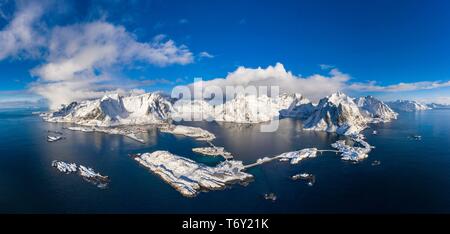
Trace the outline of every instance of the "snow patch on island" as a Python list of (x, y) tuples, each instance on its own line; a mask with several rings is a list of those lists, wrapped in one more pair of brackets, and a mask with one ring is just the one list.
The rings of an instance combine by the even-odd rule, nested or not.
[(53, 142), (63, 139), (63, 137), (61, 136), (49, 136), (51, 135), (47, 136), (47, 141), (49, 142)]
[(373, 147), (368, 144), (364, 139), (365, 139), (363, 135), (361, 134), (356, 134), (351, 136), (352, 141), (361, 145), (362, 147), (355, 146), (351, 146), (346, 144), (345, 140), (340, 140), (330, 145), (334, 148), (338, 150), (341, 154), (341, 159), (344, 160), (357, 162), (362, 160), (368, 157), (368, 153), (370, 152)]
[(85, 180), (95, 185), (100, 188), (106, 188), (109, 182), (109, 178), (108, 176), (104, 176), (94, 171), (92, 168), (81, 165), (78, 165), (78, 166), (74, 163), (68, 163), (61, 161), (55, 160), (50, 164), (54, 167), (59, 171), (63, 173), (69, 174), (78, 172), (79, 177), (80, 176)]
[(211, 146), (213, 147), (203, 147), (193, 148), (192, 151), (197, 153), (209, 156), (221, 156), (226, 159), (232, 159), (233, 157), (231, 153), (226, 151), (223, 147)]
[(317, 152), (321, 152), (315, 148), (306, 148), (296, 151), (287, 152), (271, 157), (264, 157), (259, 159), (258, 158), (256, 162), (251, 164), (245, 165), (245, 169), (259, 165), (275, 160), (286, 161), (290, 161), (290, 164), (297, 164), (304, 159), (309, 158), (313, 158), (317, 156)]
[(149, 169), (160, 177), (183, 195), (187, 197), (193, 197), (197, 196), (199, 192), (203, 191), (223, 189), (228, 185), (239, 183), (244, 183), (252, 179), (252, 175), (242, 171), (245, 169), (241, 161), (230, 160), (222, 162), (213, 168), (196, 162), (190, 159), (179, 156), (166, 151), (156, 151), (154, 152), (135, 155), (135, 160), (137, 161), (143, 166)]
[(201, 128), (181, 125), (164, 125), (160, 127), (161, 132), (163, 132), (178, 135), (182, 135), (194, 138), (197, 140), (204, 141), (210, 141), (214, 139), (215, 139), (215, 135), (208, 131)]
[(61, 172), (68, 174), (77, 171), (77, 165), (74, 163), (68, 163), (60, 161), (55, 160), (53, 161), (52, 162), (52, 166), (56, 168)]
[(315, 182), (315, 176), (312, 174), (306, 173), (302, 173), (300, 174), (296, 174), (292, 176), (291, 175), (291, 179), (295, 181), (298, 180), (302, 180), (306, 182), (307, 182), (308, 186), (313, 186)]
[(146, 131), (143, 127), (136, 126), (118, 127), (108, 127), (110, 128), (103, 127), (99, 127), (79, 126), (75, 126), (73, 127), (68, 127), (67, 129), (74, 131), (91, 132), (99, 132), (109, 134), (118, 135), (122, 135), (139, 142), (141, 143), (145, 143), (145, 142), (142, 138), (138, 137), (139, 134), (143, 134), (147, 132)]

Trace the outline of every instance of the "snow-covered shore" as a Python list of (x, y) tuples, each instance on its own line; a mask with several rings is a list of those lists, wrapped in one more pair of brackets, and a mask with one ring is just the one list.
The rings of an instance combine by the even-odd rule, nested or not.
[[(85, 126), (76, 126), (68, 127), (66, 128), (73, 131), (92, 132), (98, 132), (117, 135), (122, 135), (142, 143), (146, 141), (139, 136), (147, 132), (146, 127), (139, 125), (131, 125), (129, 126), (107, 127)], [(159, 128), (161, 132), (173, 134), (177, 135), (181, 135), (194, 138), (200, 141), (210, 141), (215, 139), (215, 135), (208, 131), (197, 127), (193, 127), (180, 125), (163, 124), (165, 125), (153, 125)]]
[(168, 124), (166, 125), (162, 125), (160, 128), (161, 132), (163, 132), (177, 135), (181, 135), (191, 137), (201, 141), (210, 141), (214, 139), (215, 139), (215, 135), (208, 131), (201, 128), (181, 125), (172, 125)]
[(74, 163), (68, 163), (60, 161), (55, 160), (53, 161), (52, 162), (52, 166), (56, 168), (61, 172), (69, 174), (69, 173), (76, 172), (77, 170), (77, 165)]
[(243, 172), (245, 168), (241, 161), (230, 160), (222, 162), (215, 167), (211, 167), (201, 164), (189, 159), (171, 153), (167, 151), (155, 151), (155, 152), (136, 155), (135, 158), (141, 165), (149, 169), (160, 177), (183, 195), (189, 197), (195, 197), (200, 191), (223, 189), (230, 184), (247, 182), (254, 177), (250, 174)]
[(342, 157), (340, 158), (343, 160), (352, 161), (356, 161), (354, 162), (360, 161), (368, 157), (368, 153), (370, 152), (373, 147), (365, 141), (365, 137), (361, 134), (356, 134), (351, 136), (352, 141), (361, 145), (363, 147), (355, 146), (351, 146), (346, 144), (345, 140), (340, 140), (332, 144), (331, 146), (336, 149), (340, 152)]
[(47, 141), (49, 142), (53, 142), (63, 139), (63, 137), (61, 136), (53, 136), (49, 135), (48, 137), (47, 135)]
[(249, 164), (244, 166), (246, 169), (252, 167), (275, 160), (286, 161), (290, 161), (290, 164), (297, 164), (304, 159), (309, 158), (313, 158), (317, 156), (317, 152), (320, 152), (315, 148), (307, 148), (296, 151), (287, 152), (271, 157), (265, 157), (258, 159), (255, 163)]
[(213, 146), (211, 147), (203, 147), (193, 148), (192, 151), (197, 153), (209, 156), (221, 156), (226, 159), (232, 159), (233, 157), (231, 153), (226, 151), (224, 148), (225, 147), (219, 147)]
[(139, 142), (144, 143), (146, 142), (143, 139), (138, 137), (138, 134), (141, 134), (146, 132), (144, 128), (136, 126), (118, 127), (110, 127), (108, 128), (102, 127), (79, 126), (75, 126), (73, 127), (68, 127), (67, 129), (74, 131), (91, 132), (98, 132), (116, 135), (122, 135)]

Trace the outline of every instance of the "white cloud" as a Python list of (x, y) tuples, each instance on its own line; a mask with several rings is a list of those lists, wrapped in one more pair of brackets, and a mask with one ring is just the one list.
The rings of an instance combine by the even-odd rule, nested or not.
[[(252, 68), (240, 67), (236, 70), (230, 73), (224, 78), (218, 78), (206, 81), (199, 81), (203, 87), (212, 86), (220, 87), (224, 91), (227, 86), (235, 87), (240, 86), (244, 87), (253, 86), (257, 87), (262, 86), (270, 87), (271, 86), (278, 86), (281, 93), (299, 93), (315, 101), (334, 92), (339, 91), (349, 92), (358, 95), (358, 93), (371, 92), (389, 93), (422, 90), (427, 90), (446, 87), (450, 87), (450, 81), (430, 81), (407, 83), (402, 83), (384, 86), (378, 85), (374, 82), (361, 83), (357, 82), (352, 82), (350, 76), (341, 72), (333, 66), (327, 65), (321, 66), (321, 68), (329, 71), (327, 75), (321, 75), (317, 74), (306, 77), (298, 76), (289, 71), (288, 72), (280, 62), (273, 66), (269, 66), (266, 68)], [(437, 99), (431, 99), (427, 102), (447, 103), (448, 97)], [(195, 84), (191, 84), (191, 89)]]
[(0, 32), (0, 61), (8, 57), (37, 57), (40, 53), (39, 48), (46, 44), (46, 40), (42, 33), (45, 29), (37, 23), (44, 12), (44, 7), (42, 4), (38, 4), (31, 2), (28, 4), (24, 4), (23, 6), (19, 6), (10, 22)]
[(366, 83), (356, 83), (350, 84), (346, 89), (351, 90), (362, 92), (391, 92), (406, 91), (427, 90), (446, 87), (450, 87), (450, 81), (427, 81), (408, 83), (404, 83), (402, 82), (397, 84), (384, 86), (378, 85), (373, 81)]
[(199, 54), (200, 59), (201, 58), (214, 58), (215, 56), (205, 51), (201, 52)]
[(113, 85), (116, 81), (111, 71), (118, 71), (125, 66), (130, 65), (138, 61), (159, 66), (166, 66), (174, 64), (183, 64), (193, 63), (193, 55), (185, 45), (178, 46), (171, 40), (162, 35), (158, 35), (150, 42), (138, 42), (133, 34), (127, 32), (125, 28), (101, 21), (53, 28), (49, 41), (47, 62), (31, 71), (33, 75), (39, 77), (39, 80), (31, 85), (32, 90), (48, 99), (51, 108), (57, 108), (62, 104), (77, 100), (95, 98), (110, 92), (122, 91), (117, 89), (123, 81), (117, 85)]
[(146, 42), (139, 42), (134, 34), (129, 32), (122, 26), (109, 23), (101, 20), (92, 22), (63, 26), (56, 26), (51, 29), (47, 29), (46, 24), (42, 16), (48, 11), (50, 6), (58, 3), (47, 1), (17, 1), (16, 10), (10, 21), (0, 32), (0, 60), (11, 57), (24, 58), (35, 58), (44, 60), (43, 64), (31, 70), (33, 76), (38, 77), (37, 81), (29, 84), (29, 90), (47, 98), (51, 108), (56, 108), (60, 105), (72, 101), (99, 97), (105, 93), (128, 90), (143, 84), (149, 85), (153, 82), (135, 81), (117, 75), (125, 68), (131, 68), (138, 63), (150, 64), (162, 67), (177, 64), (184, 65), (194, 62), (194, 55), (185, 45), (178, 45), (165, 35), (155, 36), (153, 40)]
[(340, 90), (345, 87), (346, 83), (350, 78), (347, 74), (342, 73), (337, 69), (333, 69), (329, 72), (329, 76), (318, 75), (318, 74), (306, 77), (297, 76), (286, 70), (281, 63), (278, 63), (274, 66), (269, 66), (266, 68), (253, 68), (239, 67), (235, 71), (230, 73), (224, 78), (218, 78), (202, 82), (203, 87), (212, 86), (217, 86), (223, 89), (228, 86), (244, 86), (242, 87), (254, 86), (258, 87), (263, 86), (278, 86), (281, 93), (294, 93), (292, 92), (300, 93), (315, 101), (327, 95)]

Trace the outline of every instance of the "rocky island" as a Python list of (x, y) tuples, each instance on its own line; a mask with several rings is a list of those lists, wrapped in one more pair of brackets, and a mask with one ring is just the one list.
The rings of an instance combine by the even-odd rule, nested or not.
[(104, 176), (94, 171), (92, 168), (81, 165), (78, 165), (74, 163), (68, 163), (61, 161), (55, 160), (50, 164), (54, 167), (59, 171), (66, 174), (69, 174), (78, 172), (78, 175), (82, 177), (84, 180), (93, 184), (100, 188), (106, 188), (109, 182), (109, 178), (108, 176)]
[(187, 158), (176, 155), (166, 151), (156, 151), (154, 152), (135, 155), (134, 159), (160, 177), (183, 195), (189, 197), (197, 196), (199, 192), (211, 190), (223, 189), (228, 185), (238, 183), (244, 183), (252, 179), (252, 175), (243, 171), (245, 169), (241, 161), (228, 160), (221, 163), (214, 167), (210, 167), (196, 162)]

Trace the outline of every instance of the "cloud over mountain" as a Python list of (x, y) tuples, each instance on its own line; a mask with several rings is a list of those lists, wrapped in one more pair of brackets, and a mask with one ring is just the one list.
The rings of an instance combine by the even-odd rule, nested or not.
[(313, 100), (318, 100), (318, 99), (342, 89), (346, 87), (346, 83), (350, 78), (348, 75), (341, 72), (337, 69), (330, 69), (328, 76), (326, 76), (317, 74), (306, 77), (296, 76), (291, 72), (286, 70), (282, 63), (278, 63), (274, 66), (269, 66), (266, 68), (247, 68), (242, 66), (230, 73), (224, 78), (218, 78), (206, 81), (200, 81), (203, 87), (214, 86), (221, 87), (224, 91), (227, 86), (244, 86), (242, 87), (254, 86), (258, 87), (263, 86), (278, 86), (280, 93), (300, 93)]
[(282, 63), (278, 63), (274, 66), (269, 66), (265, 68), (250, 68), (242, 66), (238, 67), (235, 71), (231, 72), (224, 78), (217, 78), (210, 80), (202, 80), (190, 85), (192, 89), (196, 85), (200, 85), (204, 87), (219, 87), (225, 95), (225, 87), (247, 87), (252, 86), (259, 87), (264, 86), (269, 87), (278, 85), (280, 93), (299, 93), (311, 99), (316, 101), (321, 98), (337, 91), (342, 91), (354, 93), (357, 95), (367, 92), (376, 92), (380, 93), (425, 90), (435, 89), (439, 88), (450, 87), (450, 81), (430, 81), (407, 83), (401, 83), (383, 86), (379, 85), (374, 82), (352, 82), (350, 75), (343, 73), (333, 66), (325, 65), (321, 65), (321, 70), (328, 70), (328, 75), (315, 74), (310, 76), (305, 77), (294, 75), (291, 71), (287, 71)]

